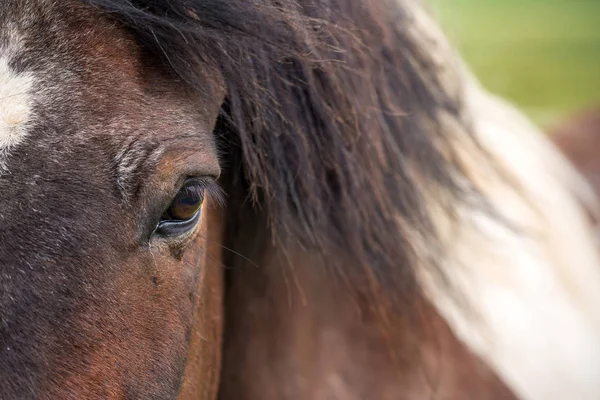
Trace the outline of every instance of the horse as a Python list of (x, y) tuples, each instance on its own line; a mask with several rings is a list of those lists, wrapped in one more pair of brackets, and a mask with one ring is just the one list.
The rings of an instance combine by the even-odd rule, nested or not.
[(549, 134), (554, 142), (569, 159), (579, 171), (592, 185), (597, 194), (600, 194), (600, 163), (598, 162), (596, 150), (600, 148), (600, 108), (591, 108), (579, 111), (550, 127)]
[(555, 146), (510, 105), (481, 88), (419, 0), (132, 0), (3, 0), (0, 9), (0, 398), (5, 399), (448, 399), (597, 399), (600, 395), (600, 267), (593, 220), (599, 210), (596, 195)]

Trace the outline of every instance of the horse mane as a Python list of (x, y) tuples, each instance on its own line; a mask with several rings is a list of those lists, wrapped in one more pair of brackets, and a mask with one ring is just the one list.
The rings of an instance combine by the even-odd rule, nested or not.
[(268, 216), (272, 240), (284, 245), (289, 239), (322, 256), (332, 273), (350, 283), (360, 295), (382, 297), (392, 308), (412, 299), (419, 288), (416, 267), (421, 264), (435, 270), (436, 251), (442, 251), (431, 208), (434, 204), (450, 216), (455, 202), (466, 202), (472, 189), (454, 151), (454, 142), (472, 137), (460, 94), (447, 90), (439, 63), (415, 34), (412, 8), (420, 6), (417, 1), (287, 0), (179, 0), (86, 0), (120, 21), (153, 57), (160, 59), (169, 70), (195, 90), (202, 90), (210, 71), (220, 71), (228, 93), (222, 109), (220, 136), (223, 158), (237, 190), (229, 193), (229, 205), (250, 200)]

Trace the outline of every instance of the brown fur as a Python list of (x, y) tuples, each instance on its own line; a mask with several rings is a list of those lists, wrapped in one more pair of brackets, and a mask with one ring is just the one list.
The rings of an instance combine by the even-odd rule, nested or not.
[[(256, 229), (267, 229), (261, 217), (247, 208), (244, 212), (249, 218), (245, 227), (231, 231), (227, 243), (257, 262), (251, 263), (233, 254), (226, 255), (225, 262), (229, 266), (226, 302), (226, 330), (224, 352), (224, 367), (219, 395), (221, 400), (330, 399), (359, 400), (365, 399), (414, 400), (426, 399), (457, 400), (468, 398), (485, 400), (498, 399), (514, 400), (515, 396), (497, 376), (459, 341), (433, 307), (421, 297), (414, 298), (410, 309), (394, 317), (384, 329), (377, 321), (378, 313), (368, 298), (355, 298), (349, 282), (333, 280), (319, 256), (307, 253), (293, 244), (285, 250), (275, 248), (256, 234)], [(353, 262), (342, 257), (343, 262)]]
[(224, 218), (222, 210), (213, 210), (206, 222), (208, 234), (208, 246), (201, 274), (198, 292), (199, 294), (190, 342), (190, 350), (181, 390), (178, 399), (183, 400), (203, 400), (216, 399), (219, 382), (221, 366), (221, 355), (223, 320), (223, 279), (222, 248), (220, 244), (224, 229), (222, 225)]
[(588, 179), (598, 194), (600, 194), (600, 108), (592, 108), (577, 113), (569, 117), (549, 130), (552, 139), (580, 172)]

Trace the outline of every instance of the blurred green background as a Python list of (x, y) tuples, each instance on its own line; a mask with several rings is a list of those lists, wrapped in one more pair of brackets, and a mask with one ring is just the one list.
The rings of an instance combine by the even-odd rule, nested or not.
[(431, 8), (443, 25), (448, 36), (486, 87), (490, 90), (509, 99), (517, 105), (542, 127), (548, 127), (574, 111), (594, 105), (600, 106), (600, 0), (429, 0)]

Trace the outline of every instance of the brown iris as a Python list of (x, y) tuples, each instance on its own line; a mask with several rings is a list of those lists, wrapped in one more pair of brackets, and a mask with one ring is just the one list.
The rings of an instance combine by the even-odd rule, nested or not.
[(194, 218), (201, 207), (203, 200), (203, 188), (198, 182), (191, 182), (185, 184), (181, 190), (177, 194), (167, 209), (163, 214), (161, 218), (161, 222), (168, 222), (188, 221)]

